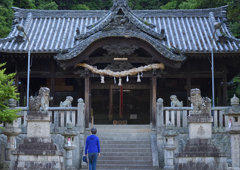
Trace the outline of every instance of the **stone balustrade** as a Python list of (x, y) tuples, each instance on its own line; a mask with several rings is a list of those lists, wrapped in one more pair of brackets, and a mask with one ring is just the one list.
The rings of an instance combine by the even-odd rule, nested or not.
[[(162, 99), (159, 99), (157, 103), (157, 123), (158, 129), (164, 127), (170, 122), (174, 125), (172, 126), (182, 130), (186, 129), (187, 131), (188, 124), (187, 119), (190, 114), (190, 111), (194, 108), (190, 107), (164, 107)], [(229, 107), (212, 107), (211, 109), (211, 113), (213, 117), (213, 132), (220, 132), (226, 127), (229, 125), (228, 118), (223, 114), (225, 109)]]

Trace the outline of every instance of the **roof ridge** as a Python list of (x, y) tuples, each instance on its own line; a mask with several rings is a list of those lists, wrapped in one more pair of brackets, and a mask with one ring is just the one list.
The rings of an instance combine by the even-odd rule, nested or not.
[(113, 6), (109, 12), (99, 20), (94, 23), (90, 25), (86, 26), (89, 30), (84, 34), (80, 34), (80, 31), (77, 30), (78, 35), (76, 37), (75, 35), (75, 40), (85, 39), (86, 38), (102, 30), (112, 23), (118, 24), (118, 26), (126, 24), (127, 22), (130, 23), (135, 26), (142, 31), (143, 31), (155, 38), (159, 39), (164, 40), (166, 35), (164, 29), (161, 29), (161, 33), (156, 32), (154, 29), (156, 27), (154, 24), (150, 23), (147, 21), (145, 21), (135, 14), (132, 11), (128, 5), (126, 0), (114, 0)]

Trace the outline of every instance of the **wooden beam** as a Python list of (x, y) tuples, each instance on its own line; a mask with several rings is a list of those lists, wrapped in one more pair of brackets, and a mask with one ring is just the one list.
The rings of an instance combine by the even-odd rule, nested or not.
[(15, 79), (15, 84), (17, 91), (19, 91), (18, 87), (19, 81), (18, 66), (18, 62), (15, 62), (15, 74), (16, 72)]
[(227, 106), (227, 71), (225, 67), (223, 78), (223, 106)]
[(217, 90), (218, 102), (218, 106), (222, 106), (222, 94), (221, 81), (217, 81)]
[[(50, 93), (51, 95), (49, 96), (53, 97), (53, 99), (54, 99), (55, 95), (54, 97), (54, 93), (55, 89), (54, 90), (55, 84), (55, 78), (54, 74), (55, 70), (55, 62), (52, 58), (51, 63), (51, 88)], [(54, 100), (53, 101), (52, 99), (51, 101), (50, 106), (53, 107), (54, 105)]]
[(152, 97), (151, 101), (152, 105), (151, 103), (151, 108), (152, 112), (151, 113), (151, 117), (152, 129), (155, 130), (156, 130), (156, 107), (157, 93), (156, 95), (157, 91), (157, 79), (156, 74), (153, 74), (152, 79), (152, 88), (151, 99)]
[(85, 87), (84, 85), (85, 89), (85, 128), (89, 128), (89, 119), (91, 111), (90, 106), (90, 94), (91, 96), (90, 91), (90, 78), (88, 73), (90, 72), (87, 69), (85, 72)]
[(190, 97), (191, 83), (191, 75), (190, 71), (191, 73), (190, 62), (188, 62), (187, 65), (187, 106), (191, 106), (191, 103), (188, 99), (188, 97)]
[(20, 91), (20, 106), (24, 106), (24, 86), (23, 82), (21, 82)]

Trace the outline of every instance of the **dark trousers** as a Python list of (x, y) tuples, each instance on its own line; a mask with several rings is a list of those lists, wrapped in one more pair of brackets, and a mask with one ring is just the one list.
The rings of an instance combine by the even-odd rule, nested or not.
[(88, 153), (89, 163), (89, 170), (96, 170), (96, 165), (97, 161), (98, 153)]

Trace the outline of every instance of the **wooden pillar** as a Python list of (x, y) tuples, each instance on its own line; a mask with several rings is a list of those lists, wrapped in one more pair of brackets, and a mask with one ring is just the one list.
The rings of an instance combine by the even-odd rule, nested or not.
[[(25, 97), (24, 92), (24, 86), (23, 82), (21, 82), (20, 91), (20, 106), (24, 106), (24, 95)], [(26, 106), (26, 105), (25, 104), (25, 106)]]
[(19, 81), (18, 66), (18, 62), (16, 60), (15, 65), (15, 74), (16, 72), (15, 79), (15, 84), (17, 92), (19, 91), (18, 87)]
[(188, 61), (187, 68), (187, 106), (191, 106), (191, 103), (188, 99), (188, 97), (190, 97), (191, 83), (191, 79), (190, 68), (190, 64)]
[(222, 94), (221, 81), (218, 81), (217, 84), (217, 90), (218, 102), (218, 106), (222, 106)]
[(152, 86), (151, 101), (151, 116), (152, 130), (156, 130), (156, 107), (157, 93), (156, 95), (157, 91), (157, 83), (156, 70), (153, 70), (152, 81)]
[(227, 71), (225, 68), (223, 78), (223, 106), (227, 106)]
[(89, 70), (87, 69), (85, 69), (85, 87), (84, 85), (85, 89), (85, 96), (84, 94), (85, 98), (85, 128), (89, 128), (89, 119), (91, 111), (90, 106), (90, 83)]
[(55, 88), (54, 90), (55, 84), (55, 73), (54, 75), (55, 69), (55, 63), (53, 59), (51, 62), (51, 85), (50, 96), (53, 97), (53, 100), (51, 100), (50, 105), (52, 108), (54, 105), (54, 99), (55, 95), (54, 97)]

